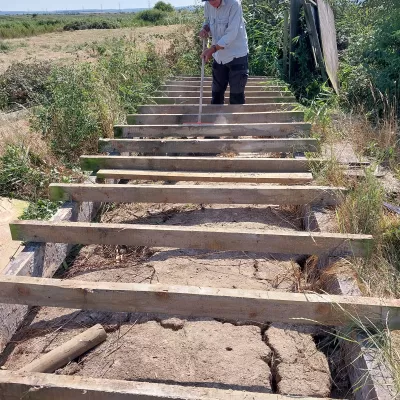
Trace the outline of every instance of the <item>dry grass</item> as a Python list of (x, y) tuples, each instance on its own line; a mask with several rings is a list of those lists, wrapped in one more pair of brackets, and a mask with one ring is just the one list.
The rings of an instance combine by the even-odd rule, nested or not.
[(178, 31), (187, 29), (183, 26), (175, 25), (163, 26), (115, 29), (107, 30), (102, 29), (98, 30), (91, 30), (69, 31), (46, 34), (28, 38), (4, 40), (4, 42), (10, 46), (10, 50), (6, 53), (0, 53), (0, 73), (4, 72), (11, 64), (17, 62), (48, 61), (54, 61), (60, 64), (88, 61), (92, 62), (96, 60), (91, 50), (91, 44), (96, 43), (115, 38), (127, 37), (137, 42), (138, 48), (144, 48), (148, 42), (155, 42), (157, 51), (164, 52), (168, 49), (172, 37)]
[(29, 113), (22, 113), (20, 117), (15, 118), (0, 117), (0, 157), (3, 153), (8, 145), (17, 145), (30, 150), (41, 159), (54, 164), (56, 161), (50, 154), (49, 148), (47, 144), (43, 139), (41, 133), (30, 131), (29, 117)]

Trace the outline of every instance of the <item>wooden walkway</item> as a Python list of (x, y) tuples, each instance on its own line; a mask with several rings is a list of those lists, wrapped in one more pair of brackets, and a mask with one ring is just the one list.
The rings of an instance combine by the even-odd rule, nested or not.
[[(107, 155), (84, 155), (81, 160), (82, 169), (97, 174), (97, 184), (51, 184), (50, 189), (51, 199), (78, 202), (140, 202), (218, 204), (275, 204), (308, 206), (312, 205), (335, 206), (341, 202), (346, 188), (304, 185), (312, 181), (311, 164), (325, 162), (319, 158), (295, 158), (294, 153), (319, 151), (318, 141), (310, 136), (310, 124), (303, 122), (303, 113), (297, 110), (293, 96), (281, 82), (263, 77), (251, 77), (246, 91), (247, 105), (207, 105), (211, 91), (210, 78), (206, 79), (202, 124), (197, 124), (199, 79), (195, 77), (177, 77), (167, 82), (153, 100), (156, 104), (140, 106), (138, 114), (127, 116), (128, 125), (115, 126), (115, 138), (99, 140), (99, 150)], [(0, 280), (0, 303), (115, 311), (159, 312), (176, 315), (271, 322), (288, 322), (295, 316), (298, 322), (308, 324), (312, 321), (326, 325), (346, 325), (352, 313), (359, 316), (365, 323), (399, 325), (400, 304), (395, 300), (296, 293), (266, 292), (253, 290), (100, 282), (88, 282), (12, 276), (2, 276)], [(13, 239), (35, 242), (56, 242), (61, 243), (135, 245), (227, 250), (235, 250), (328, 256), (335, 254), (363, 257), (370, 253), (373, 237), (366, 235), (346, 235), (338, 233), (246, 230), (205, 228), (201, 227), (64, 222), (18, 221), (10, 225)], [(29, 391), (29, 399), (61, 398), (66, 399), (95, 398), (170, 399), (285, 399), (285, 396), (141, 383), (4, 371), (0, 371), (0, 389), (9, 399)], [(161, 184), (117, 184), (119, 179), (157, 181), (185, 181), (190, 183), (177, 186)], [(233, 182), (231, 185), (212, 186), (204, 182)]]

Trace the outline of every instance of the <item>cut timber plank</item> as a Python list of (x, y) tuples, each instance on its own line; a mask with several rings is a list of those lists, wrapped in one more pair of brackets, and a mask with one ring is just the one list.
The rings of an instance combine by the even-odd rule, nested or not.
[[(13, 372), (9, 371), (0, 371), (0, 392), (5, 400), (96, 400), (159, 400), (163, 399), (176, 400), (287, 400), (294, 399), (282, 395), (265, 393), (249, 392), (238, 390), (226, 390), (202, 387), (192, 387), (188, 386), (119, 380), (114, 380), (50, 374)], [(297, 400), (330, 400), (324, 399), (296, 397)]]
[[(289, 92), (288, 87), (286, 86), (274, 85), (250, 84), (252, 85), (247, 85), (245, 89), (246, 93), (257, 91), (268, 92)], [(161, 86), (160, 91), (164, 92), (165, 91), (199, 91), (200, 87), (200, 83), (192, 83), (188, 82), (188, 84), (168, 84)], [(204, 85), (204, 90), (211, 92), (212, 86), (211, 82), (206, 82)], [(227, 90), (229, 93), (229, 86)]]
[[(195, 104), (199, 102), (199, 96), (189, 97), (167, 97), (157, 96), (150, 98), (157, 104)], [(274, 103), (278, 103), (280, 102), (285, 103), (292, 102), (296, 101), (295, 97), (289, 96), (283, 97), (272, 97), (260, 96), (262, 97), (251, 96), (247, 95), (246, 98), (246, 104)], [(211, 104), (211, 97), (205, 96), (203, 98), (203, 104)]]
[[(262, 76), (249, 76), (248, 78), (248, 82), (254, 81), (269, 82), (274, 81), (272, 82), (279, 81), (280, 81), (279, 78), (274, 77)], [(176, 76), (172, 78), (170, 79), (172, 80), (195, 81), (199, 81), (202, 79), (198, 76), (195, 76), (184, 75), (180, 76)], [(205, 76), (203, 81), (212, 81), (212, 77), (210, 76)]]
[(341, 326), (353, 323), (354, 316), (360, 319), (364, 324), (382, 326), (387, 324), (390, 329), (400, 328), (400, 300), (365, 297), (346, 296), (254, 290), (234, 289), (154, 284), (100, 282), (90, 282), (75, 280), (65, 280), (25, 277), (0, 277), (0, 301), (4, 303), (13, 303), (35, 306), (44, 306), (116, 312), (146, 312), (173, 315), (218, 318), (239, 321), (296, 323), (297, 324), (319, 324), (333, 326)]
[(80, 156), (82, 170), (89, 171), (96, 171), (100, 169), (126, 169), (149, 170), (205, 172), (309, 172), (310, 164), (315, 165), (324, 161), (320, 159), (311, 159), (307, 160), (286, 158), (246, 158), (224, 157), (178, 157), (156, 156)]
[[(230, 124), (237, 123), (241, 124), (246, 123), (291, 122), (302, 121), (304, 120), (304, 112), (300, 111), (266, 112), (231, 113), (223, 113), (207, 114), (204, 109), (201, 117), (202, 123), (214, 124), (215, 123), (228, 123)], [(146, 125), (149, 124), (160, 124), (160, 123), (168, 125), (175, 124), (182, 124), (189, 123), (193, 124), (197, 123), (198, 117), (198, 113), (191, 114), (185, 113), (183, 114), (129, 114), (127, 117), (127, 123), (131, 125), (138, 124)]]
[(185, 248), (219, 250), (251, 251), (256, 252), (291, 254), (313, 254), (317, 255), (329, 253), (341, 254), (345, 253), (363, 257), (368, 255), (372, 244), (372, 235), (357, 235), (314, 232), (267, 230), (256, 230), (190, 226), (145, 225), (89, 223), (72, 223), (64, 222), (56, 223), (48, 221), (15, 221), (9, 225), (13, 240), (81, 244), (101, 244), (137, 246)]
[(256, 123), (234, 124), (206, 124), (168, 125), (118, 125), (114, 127), (114, 135), (116, 138), (153, 137), (176, 137), (199, 136), (272, 136), (283, 137), (296, 134), (304, 136), (308, 136), (311, 129), (311, 124), (303, 122), (283, 122), (279, 123)]
[(311, 173), (214, 173), (210, 172), (206, 173), (186, 172), (152, 171), (128, 170), (112, 170), (102, 169), (97, 172), (98, 179), (118, 179), (141, 180), (166, 181), (189, 181), (212, 182), (233, 182), (256, 183), (269, 183), (292, 184), (297, 184), (308, 183), (312, 181), (313, 177)]
[[(270, 91), (259, 90), (255, 91), (251, 91), (249, 92), (245, 91), (245, 95), (246, 101), (250, 97), (264, 97), (268, 98), (268, 97), (272, 98), (277, 97), (293, 97), (293, 93), (289, 91)], [(183, 91), (175, 90), (167, 90), (163, 91), (159, 91), (155, 93), (162, 96), (179, 97), (192, 97), (199, 96), (199, 90), (187, 90)], [(204, 91), (204, 96), (211, 97), (212, 92), (206, 88)], [(225, 93), (225, 97), (229, 98), (230, 93), (229, 88)]]
[[(234, 105), (215, 105), (207, 104), (203, 105), (203, 113), (223, 113), (246, 112), (257, 112), (280, 111), (292, 111), (298, 108), (300, 106), (295, 103), (269, 103), (265, 104), (256, 104)], [(154, 105), (144, 105), (138, 106), (138, 112), (145, 114), (166, 114), (170, 113), (175, 114), (194, 114), (199, 111), (199, 104), (178, 104), (162, 105), (156, 104)]]
[(165, 203), (230, 204), (281, 204), (286, 205), (315, 204), (327, 206), (337, 205), (341, 200), (345, 191), (344, 188), (309, 186), (237, 186), (239, 185), (218, 187), (195, 185), (166, 186), (162, 185), (148, 185), (90, 184), (51, 184), (49, 189), (51, 200), (56, 201), (65, 200), (125, 203), (132, 202), (144, 203), (148, 202), (155, 203)]
[(208, 153), (212, 154), (221, 153), (241, 153), (250, 152), (254, 153), (281, 152), (316, 152), (319, 148), (319, 143), (317, 139), (307, 138), (281, 138), (277, 139), (180, 139), (159, 140), (155, 139), (99, 139), (99, 152), (130, 152), (159, 154), (176, 153)]

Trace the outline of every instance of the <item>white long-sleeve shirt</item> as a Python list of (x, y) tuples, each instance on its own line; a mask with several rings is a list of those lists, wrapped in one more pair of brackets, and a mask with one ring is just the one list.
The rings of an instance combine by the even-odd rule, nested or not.
[(213, 54), (214, 59), (219, 63), (225, 64), (236, 58), (242, 57), (248, 55), (248, 44), (247, 37), (241, 4), (239, 0), (222, 0), (221, 4), (217, 9), (206, 2), (204, 7), (205, 23), (204, 25), (208, 25), (210, 29), (212, 38), (212, 44), (217, 44), (224, 48)]

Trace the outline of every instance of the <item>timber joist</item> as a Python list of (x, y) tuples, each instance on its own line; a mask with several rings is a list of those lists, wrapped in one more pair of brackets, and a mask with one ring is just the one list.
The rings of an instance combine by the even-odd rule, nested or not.
[(315, 152), (319, 150), (319, 144), (317, 139), (309, 138), (298, 138), (256, 139), (253, 138), (249, 139), (151, 139), (99, 139), (99, 152), (106, 152), (110, 153), (117, 152), (147, 153), (155, 155), (164, 155), (174, 153), (196, 153), (205, 154), (238, 153), (260, 153), (283, 152), (287, 153), (302, 152)]
[[(170, 97), (153, 97), (154, 104), (138, 106), (139, 114), (128, 115), (128, 125), (115, 126), (115, 138), (99, 140), (99, 151), (107, 154), (81, 156), (82, 169), (96, 173), (97, 184), (50, 184), (51, 200), (71, 202), (77, 206), (81, 203), (153, 203), (224, 205), (244, 205), (262, 208), (266, 205), (295, 206), (307, 208), (311, 206), (337, 207), (346, 195), (346, 189), (341, 187), (312, 186), (312, 170), (325, 162), (319, 158), (293, 157), (294, 152), (319, 152), (319, 141), (310, 137), (311, 125), (303, 121), (303, 115), (284, 82), (269, 77), (249, 77), (246, 93), (246, 105), (210, 105), (211, 78), (204, 79), (206, 92), (201, 123), (197, 124), (200, 81), (198, 77), (178, 76), (168, 80), (160, 90)], [(13, 305), (27, 312), (26, 306), (41, 306), (100, 311), (158, 313), (188, 317), (202, 317), (261, 324), (275, 322), (342, 326), (352, 322), (352, 315), (356, 315), (366, 325), (385, 325), (392, 329), (400, 328), (400, 301), (321, 294), (133, 283), (91, 282), (4, 275), (0, 277), (0, 303)], [(161, 224), (97, 223), (75, 219), (56, 221), (16, 221), (9, 225), (13, 239), (40, 244), (91, 245), (141, 246), (290, 255), (343, 256), (366, 257), (372, 252), (373, 240), (372, 236), (308, 231), (300, 230), (237, 228), (223, 225), (219, 226)], [(8, 399), (21, 399), (28, 393), (29, 400), (47, 400), (61, 398), (66, 400), (93, 399), (107, 400), (132, 399), (264, 399), (283, 400), (290, 397), (273, 394), (145, 382), (135, 382), (13, 371), (0, 371), (0, 393)], [(106, 179), (136, 181), (126, 185), (106, 183)], [(18, 326), (13, 320), (7, 326), (11, 326), (10, 338)], [(29, 274), (29, 267), (23, 273)]]
[(118, 125), (114, 127), (114, 137), (119, 138), (152, 137), (156, 138), (165, 137), (211, 136), (250, 136), (267, 137), (308, 136), (311, 128), (310, 123), (300, 122), (272, 122), (268, 123), (243, 123), (239, 124), (219, 123), (205, 123), (199, 124), (195, 123), (183, 125), (175, 124), (177, 125)]
[[(168, 97), (162, 96), (153, 96), (151, 99), (153, 103), (160, 104), (195, 104), (199, 102), (199, 94), (191, 96)], [(294, 102), (296, 99), (292, 96), (283, 96), (275, 97), (262, 95), (260, 96), (253, 96), (248, 95), (246, 98), (246, 104), (279, 103), (287, 103)], [(203, 98), (203, 104), (205, 105), (211, 103), (211, 97), (206, 95)]]
[[(271, 102), (269, 103), (238, 105), (231, 105), (227, 104), (223, 105), (219, 105), (203, 104), (203, 114), (210, 114), (223, 113), (221, 114), (238, 113), (268, 112), (275, 111), (293, 111), (298, 109), (299, 105), (295, 103), (283, 103), (285, 102), (275, 103)], [(138, 112), (142, 114), (198, 114), (199, 108), (199, 104), (172, 104), (168, 105), (155, 104), (151, 105), (144, 105), (138, 106)]]
[(156, 156), (84, 156), (80, 157), (81, 167), (84, 171), (96, 171), (100, 169), (126, 169), (143, 170), (174, 171), (197, 172), (247, 172), (254, 173), (282, 172), (286, 173), (309, 172), (311, 165), (316, 165), (324, 163), (324, 159), (306, 159), (284, 158), (252, 158), (230, 157), (178, 157)]
[[(236, 113), (217, 113), (211, 114), (202, 112), (202, 123), (213, 124), (253, 123), (284, 122), (289, 122), (304, 121), (304, 113), (301, 111), (280, 111), (276, 112), (258, 112)], [(184, 114), (131, 114), (127, 116), (127, 123), (131, 125), (137, 124), (142, 125), (156, 125), (163, 122), (167, 125), (180, 124), (197, 124), (198, 114), (192, 114), (186, 113)]]

